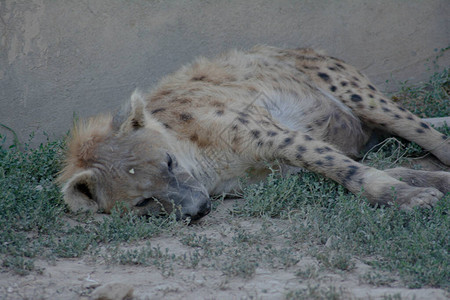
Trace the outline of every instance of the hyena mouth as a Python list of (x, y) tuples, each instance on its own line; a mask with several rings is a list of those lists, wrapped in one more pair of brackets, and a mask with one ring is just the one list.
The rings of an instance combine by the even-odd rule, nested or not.
[(148, 203), (149, 205), (152, 200), (153, 202), (153, 199), (151, 198), (146, 198), (139, 201), (139, 202), (134, 205), (137, 207), (144, 207), (148, 205)]

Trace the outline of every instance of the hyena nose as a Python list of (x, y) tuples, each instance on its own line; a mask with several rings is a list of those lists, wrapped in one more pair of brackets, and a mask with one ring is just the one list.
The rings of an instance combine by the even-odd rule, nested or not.
[(205, 216), (210, 213), (211, 209), (211, 202), (209, 201), (207, 201), (200, 206), (198, 215), (199, 217), (200, 218), (204, 216)]
[(190, 218), (192, 221), (197, 220), (207, 215), (211, 210), (211, 203), (209, 199), (209, 198), (199, 206), (196, 210), (192, 210), (189, 212), (185, 212), (182, 217), (184, 219)]

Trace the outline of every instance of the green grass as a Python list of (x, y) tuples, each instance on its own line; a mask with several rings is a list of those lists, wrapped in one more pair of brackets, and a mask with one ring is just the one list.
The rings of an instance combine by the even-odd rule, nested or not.
[[(100, 219), (87, 215), (74, 215), (68, 212), (55, 182), (65, 144), (58, 139), (31, 150), (27, 145), (7, 147), (0, 143), (0, 259), (2, 268), (21, 274), (41, 271), (34, 265), (37, 259), (75, 258), (85, 256), (102, 257), (107, 263), (133, 265), (150, 265), (155, 267), (165, 276), (174, 276), (179, 268), (197, 269), (202, 268), (219, 271), (227, 278), (237, 277), (245, 279), (252, 278), (259, 267), (292, 270), (299, 280), (315, 280), (321, 271), (350, 272), (355, 269), (355, 258), (372, 266), (375, 270), (360, 277), (361, 282), (377, 286), (387, 285), (398, 276), (409, 286), (416, 288), (426, 286), (450, 289), (449, 243), (450, 221), (450, 195), (446, 195), (433, 210), (416, 209), (409, 214), (394, 208), (374, 208), (369, 206), (363, 198), (351, 194), (342, 187), (320, 176), (307, 172), (283, 178), (274, 172), (263, 182), (245, 187), (242, 201), (236, 203), (223, 221), (225, 228), (213, 236), (202, 234), (203, 226), (188, 226), (174, 220), (173, 216), (166, 218), (138, 217), (130, 213), (120, 214), (120, 206), (110, 215)], [(435, 73), (428, 83), (418, 86), (403, 86), (396, 98), (418, 114), (429, 117), (450, 115), (448, 68)], [(393, 167), (405, 161), (406, 157), (420, 157), (425, 153), (415, 144), (395, 139), (391, 139), (364, 158), (365, 163), (381, 168)], [(287, 293), (287, 299), (345, 299), (345, 291), (330, 287), (311, 286)], [(162, 235), (170, 237), (189, 250), (180, 253), (152, 244), (152, 238)], [(314, 258), (317, 264), (302, 268), (295, 266), (305, 256)], [(242, 227), (241, 220), (258, 226)], [(447, 126), (438, 130), (450, 135), (450, 130)], [(213, 210), (220, 206), (216, 200)]]
[[(61, 154), (64, 148), (64, 143), (59, 140), (54, 142), (48, 142), (35, 149), (30, 149), (26, 144), (23, 151), (18, 151), (16, 147), (6, 148), (0, 146), (0, 226), (2, 230), (0, 234), (0, 260), (3, 267), (24, 274), (34, 270), (34, 259), (39, 258), (60, 258), (79, 257), (94, 250), (100, 244), (115, 242), (133, 241), (155, 236), (174, 223), (173, 219), (165, 219), (139, 218), (131, 214), (122, 215), (115, 210), (111, 216), (100, 221), (95, 221), (87, 215), (83, 220), (67, 213), (58, 187), (54, 182), (60, 167)], [(65, 220), (69, 218), (78, 218), (78, 225), (70, 227)]]
[(291, 244), (305, 243), (309, 244), (309, 251), (324, 267), (346, 271), (353, 267), (351, 257), (361, 257), (369, 264), (399, 274), (412, 287), (428, 286), (449, 288), (450, 268), (449, 242), (450, 222), (448, 216), (450, 212), (450, 195), (446, 195), (433, 210), (417, 209), (410, 214), (394, 208), (374, 208), (369, 206), (365, 200), (348, 193), (340, 186), (315, 174), (307, 172), (305, 174), (282, 178), (273, 173), (264, 183), (246, 188), (244, 195), (246, 202), (236, 205), (235, 213), (242, 216), (273, 216), (273, 209), (267, 209), (267, 199), (271, 199), (279, 193), (279, 189), (289, 190), (282, 195), (285, 207), (276, 214), (277, 217), (289, 218), (291, 224), (286, 234)]
[(438, 53), (431, 65), (434, 71), (430, 78), (427, 82), (416, 84), (409, 84), (409, 81), (400, 82), (400, 90), (392, 95), (392, 99), (401, 103), (406, 108), (415, 114), (421, 117), (443, 117), (450, 116), (450, 99), (449, 95), (450, 91), (450, 69), (448, 66), (441, 68), (438, 64), (438, 60), (445, 52), (450, 50), (450, 46), (439, 50), (435, 49)]

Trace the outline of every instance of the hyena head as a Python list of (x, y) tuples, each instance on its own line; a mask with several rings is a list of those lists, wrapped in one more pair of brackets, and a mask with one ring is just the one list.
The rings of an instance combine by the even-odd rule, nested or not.
[(99, 210), (109, 213), (116, 203), (123, 202), (125, 206), (142, 215), (149, 214), (160, 214), (164, 212), (171, 212), (174, 208), (178, 218), (184, 218), (198, 219), (209, 213), (211, 205), (206, 188), (197, 180), (178, 161), (173, 142), (163, 125), (152, 118), (145, 108), (145, 101), (139, 93), (135, 92), (127, 106), (113, 118), (109, 116), (100, 116), (85, 122), (79, 122), (74, 128), (68, 143), (68, 150), (65, 167), (60, 175), (59, 180), (63, 185), (62, 190), (65, 201), (71, 210), (75, 211), (82, 210), (95, 211)]

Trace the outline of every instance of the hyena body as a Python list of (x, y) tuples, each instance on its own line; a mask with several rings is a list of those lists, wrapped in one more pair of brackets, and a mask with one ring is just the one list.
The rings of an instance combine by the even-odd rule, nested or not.
[(450, 166), (450, 142), (446, 136), (434, 130), (413, 114), (392, 102), (383, 95), (356, 69), (340, 60), (322, 55), (310, 49), (286, 50), (259, 45), (248, 52), (233, 51), (214, 60), (200, 59), (165, 78), (148, 96), (135, 92), (126, 106), (116, 116), (101, 116), (79, 124), (72, 133), (65, 168), (60, 177), (66, 202), (72, 210), (84, 209), (109, 211), (117, 201), (123, 201), (142, 213), (157, 213), (175, 206), (179, 217), (197, 219), (210, 212), (210, 195), (234, 192), (239, 186), (239, 178), (246, 176), (258, 181), (267, 174), (267, 164), (278, 162), (287, 165), (305, 168), (328, 177), (341, 184), (354, 193), (362, 193), (371, 203), (389, 205), (395, 201), (403, 208), (408, 209), (415, 206), (431, 206), (450, 190), (450, 173), (417, 171), (401, 168), (382, 171), (363, 165), (353, 160), (373, 142), (373, 137), (380, 133), (393, 134), (415, 142), (433, 154), (445, 164)]

